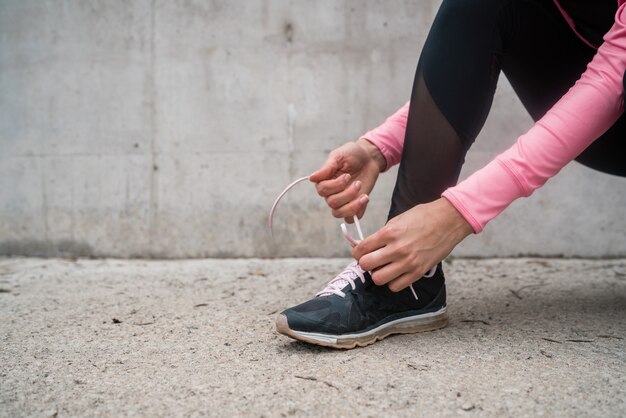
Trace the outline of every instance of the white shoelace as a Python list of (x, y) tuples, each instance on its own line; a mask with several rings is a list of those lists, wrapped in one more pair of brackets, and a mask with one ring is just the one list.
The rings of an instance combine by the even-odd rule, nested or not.
[[(347, 285), (351, 286), (352, 290), (356, 289), (355, 281), (358, 277), (365, 284), (365, 271), (360, 267), (357, 261), (353, 261), (340, 273), (327, 284), (325, 288), (316, 294), (316, 296), (328, 296), (334, 294), (344, 298), (346, 294), (342, 291)], [(290, 189), (301, 182), (308, 180), (308, 176), (297, 179), (291, 183), (282, 191), (273, 204), (269, 214), (268, 225), (273, 238), (273, 218), (279, 202)], [(345, 223), (341, 223), (340, 227), (344, 236), (348, 241), (352, 247), (356, 246), (360, 241), (364, 239), (360, 223), (356, 215), (352, 216), (358, 233), (359, 240), (354, 239), (349, 233)], [(431, 277), (435, 274), (437, 267), (436, 265), (423, 276), (427, 278)], [(419, 299), (411, 283), (409, 287), (416, 300)]]
[(325, 288), (316, 294), (316, 296), (327, 296), (334, 294), (344, 298), (345, 294), (342, 290), (349, 284), (353, 291), (356, 287), (355, 280), (360, 279), (362, 283), (365, 283), (365, 271), (361, 269), (357, 262), (353, 261), (340, 273), (327, 284)]
[(307, 175), (306, 177), (302, 177), (296, 180), (291, 183), (279, 194), (271, 208), (268, 219), (268, 226), (273, 238), (273, 218), (277, 208), (278, 204), (288, 191), (296, 185), (301, 182), (308, 180), (309, 178)]

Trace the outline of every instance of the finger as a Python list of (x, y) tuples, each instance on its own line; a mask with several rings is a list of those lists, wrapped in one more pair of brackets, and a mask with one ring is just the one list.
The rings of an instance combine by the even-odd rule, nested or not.
[(333, 209), (332, 213), (334, 217), (341, 218), (349, 219), (347, 223), (353, 223), (352, 216), (356, 214), (361, 207), (366, 206), (369, 201), (369, 197), (367, 195), (363, 195), (358, 198), (347, 204), (338, 209)]
[[(357, 211), (356, 214), (358, 219), (360, 219), (363, 217), (369, 202), (369, 197), (366, 195), (362, 195), (359, 199), (363, 199), (360, 203), (360, 207)], [(344, 220), (346, 223), (353, 224), (354, 222), (353, 216), (348, 216), (350, 217), (345, 217)]]
[(333, 194), (326, 198), (326, 204), (333, 209), (338, 209), (352, 201), (356, 199), (362, 186), (362, 182), (357, 180), (349, 186), (344, 189), (343, 191)]
[(341, 192), (346, 189), (350, 182), (351, 176), (347, 173), (340, 176), (335, 179), (327, 180), (322, 181), (316, 184), (316, 189), (319, 195), (323, 197), (327, 197), (334, 194)]
[(390, 262), (394, 261), (394, 256), (392, 251), (390, 251), (388, 247), (382, 247), (367, 254), (360, 258), (358, 262), (361, 268), (366, 271), (371, 271), (382, 267)]
[(364, 203), (361, 207), (357, 213), (357, 218), (359, 219), (363, 218), (365, 212), (367, 208), (369, 202), (369, 198), (368, 196), (367, 202)]
[(329, 180), (334, 178), (341, 167), (340, 160), (335, 154), (331, 153), (328, 158), (326, 162), (322, 165), (323, 166), (308, 177), (311, 182), (318, 183), (324, 180)]
[(419, 275), (416, 275), (412, 273), (407, 272), (387, 283), (389, 288), (393, 292), (398, 292), (406, 288), (410, 285), (417, 281), (417, 280), (423, 276)]
[(355, 259), (360, 261), (361, 257), (373, 251), (383, 247), (388, 243), (390, 238), (387, 226), (385, 226), (373, 234), (367, 237), (363, 240), (356, 246), (352, 250), (352, 254)]
[(383, 285), (391, 282), (400, 277), (407, 272), (407, 268), (404, 266), (397, 260), (391, 262), (380, 268), (375, 270), (371, 273), (372, 279), (376, 285)]

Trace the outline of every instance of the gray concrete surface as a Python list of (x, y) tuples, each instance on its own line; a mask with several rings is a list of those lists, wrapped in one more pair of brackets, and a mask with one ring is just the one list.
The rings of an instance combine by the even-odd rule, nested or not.
[[(419, 52), (440, 1), (434, 0), (408, 2), (304, 1), (106, 1), (0, 0), (0, 254), (158, 257), (345, 256), (344, 248), (335, 246), (337, 223), (308, 186), (286, 199), (278, 214), (279, 244), (268, 244), (263, 223), (273, 198), (292, 179), (312, 172), (324, 159), (329, 150), (377, 125), (408, 99)], [(518, 203), (480, 236), (459, 248), (459, 255), (482, 256), (532, 254), (545, 255), (626, 256), (625, 182), (574, 165), (530, 200)], [(464, 176), (483, 165), (529, 127), (531, 123), (503, 76), (491, 116), (469, 157)], [(365, 225), (371, 231), (383, 224), (395, 173), (389, 173), (375, 190)]]
[(583, 416), (616, 417), (626, 415), (626, 260), (568, 260), (546, 259), (456, 260), (447, 267), (451, 321), (448, 328), (436, 332), (392, 337), (366, 348), (343, 352), (308, 346), (273, 333), (273, 320), (278, 311), (309, 298), (346, 264), (346, 259), (147, 261), (10, 259), (0, 259), (0, 416), (64, 417), (69, 416), (354, 416)]

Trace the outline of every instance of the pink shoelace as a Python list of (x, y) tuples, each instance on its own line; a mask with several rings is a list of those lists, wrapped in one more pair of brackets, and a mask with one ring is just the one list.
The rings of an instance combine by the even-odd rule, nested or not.
[[(326, 296), (334, 294), (345, 298), (345, 293), (341, 290), (349, 284), (353, 290), (356, 289), (355, 280), (358, 279), (365, 283), (365, 271), (360, 267), (357, 261), (353, 261), (340, 273), (336, 277), (329, 281), (325, 288), (316, 294), (316, 296)], [(304, 181), (309, 180), (308, 176), (297, 179), (289, 184), (279, 195), (272, 206), (269, 214), (268, 225), (273, 238), (273, 220), (278, 204), (288, 191), (296, 185)], [(356, 246), (360, 241), (364, 239), (360, 223), (356, 215), (352, 216), (358, 233), (359, 240), (352, 237), (349, 232), (345, 223), (341, 223), (340, 227), (344, 236), (348, 241), (352, 247)], [(423, 277), (431, 277), (435, 274), (437, 266), (435, 266)], [(409, 287), (416, 300), (419, 299), (411, 283)]]
[(334, 294), (343, 298), (346, 294), (341, 290), (349, 284), (353, 290), (356, 288), (355, 281), (358, 277), (362, 283), (365, 283), (365, 271), (361, 269), (357, 262), (358, 261), (353, 261), (340, 273), (327, 284), (325, 288), (316, 294), (316, 296), (327, 296)]

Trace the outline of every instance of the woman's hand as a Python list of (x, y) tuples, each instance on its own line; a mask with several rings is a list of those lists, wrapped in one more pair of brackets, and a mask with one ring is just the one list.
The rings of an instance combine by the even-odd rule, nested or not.
[(332, 216), (339, 218), (345, 218), (346, 222), (353, 223), (352, 217), (356, 214), (358, 218), (362, 218), (369, 200), (369, 194), (373, 188), (379, 174), (386, 167), (386, 161), (376, 146), (363, 138), (355, 142), (349, 142), (331, 152), (327, 160), (322, 167), (310, 176), (310, 180), (315, 183), (318, 194), (323, 197), (328, 205), (332, 210)]
[(431, 268), (446, 257), (458, 243), (473, 232), (469, 224), (449, 201), (443, 197), (433, 202), (417, 206), (393, 218), (381, 229), (358, 244), (351, 252), (363, 270), (372, 271), (372, 279), (378, 285), (388, 284), (391, 291), (400, 291), (419, 279)]

